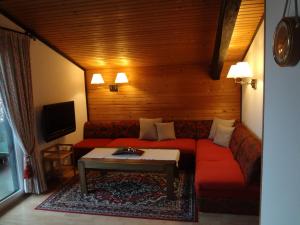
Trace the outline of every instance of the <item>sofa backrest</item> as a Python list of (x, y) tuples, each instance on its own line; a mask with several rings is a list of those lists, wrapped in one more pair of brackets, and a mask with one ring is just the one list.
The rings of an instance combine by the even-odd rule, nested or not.
[(139, 135), (139, 123), (138, 121), (130, 120), (126, 120), (122, 121), (104, 121), (90, 122), (86, 122), (84, 126), (84, 138), (133, 138), (137, 138)]
[(245, 140), (247, 137), (251, 136), (251, 134), (250, 132), (243, 124), (239, 123), (240, 124), (236, 124), (234, 131), (233, 131), (229, 147), (230, 147), (231, 150), (234, 157), (236, 158), (236, 156), (239, 150), (241, 145)]
[[(84, 138), (139, 138), (139, 120), (123, 120), (121, 121), (104, 121), (90, 122), (86, 122), (84, 126)], [(190, 138), (197, 139), (208, 138), (212, 122), (212, 120), (174, 120), (174, 125), (175, 133), (177, 138)]]
[(246, 181), (248, 183), (260, 182), (261, 172), (261, 159), (262, 145), (260, 140), (250, 131), (242, 124), (238, 124), (233, 132), (230, 144), (230, 148), (234, 157), (238, 162), (243, 173)]

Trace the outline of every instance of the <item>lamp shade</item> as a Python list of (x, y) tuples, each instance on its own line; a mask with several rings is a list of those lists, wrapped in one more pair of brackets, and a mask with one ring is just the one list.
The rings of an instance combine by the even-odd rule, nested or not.
[(127, 78), (126, 73), (122, 72), (118, 72), (115, 80), (115, 83), (128, 83), (128, 79)]
[(248, 78), (253, 76), (253, 75), (252, 71), (248, 62), (239, 62), (235, 65), (232, 65), (227, 75), (227, 78)]
[(237, 65), (237, 69), (239, 74), (239, 78), (245, 78), (252, 77), (253, 75), (252, 71), (248, 62), (239, 62), (235, 65)]
[(92, 81), (91, 79), (91, 84), (103, 84), (104, 82), (103, 78), (101, 74), (93, 74)]
[(230, 69), (227, 75), (227, 78), (237, 78), (238, 76), (238, 70), (237, 65), (232, 65), (230, 68)]

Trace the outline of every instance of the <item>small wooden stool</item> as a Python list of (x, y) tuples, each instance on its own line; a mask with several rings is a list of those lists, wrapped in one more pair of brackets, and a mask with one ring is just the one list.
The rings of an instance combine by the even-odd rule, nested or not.
[[(56, 144), (49, 147), (42, 150), (41, 149), (43, 164), (43, 168), (45, 172), (46, 177), (50, 177), (48, 176), (46, 170), (47, 172), (46, 164), (49, 163), (50, 165), (50, 170), (52, 177), (54, 173), (59, 175), (58, 176), (61, 180), (63, 177), (63, 167), (65, 166), (64, 162), (68, 159), (71, 159), (71, 161), (73, 168), (74, 176), (76, 175), (76, 171), (74, 159), (73, 145), (71, 144)], [(55, 164), (57, 165), (57, 169), (55, 169)]]

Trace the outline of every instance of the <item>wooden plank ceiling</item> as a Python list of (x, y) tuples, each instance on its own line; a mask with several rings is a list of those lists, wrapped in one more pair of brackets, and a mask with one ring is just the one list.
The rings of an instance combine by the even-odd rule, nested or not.
[(1, 7), (8, 13), (72, 58), (86, 69), (101, 67), (132, 66), (147, 66), (181, 64), (208, 63), (212, 55), (219, 8), (219, 0), (154, 0), (150, 1), (132, 0), (106, 0), (102, 1), (92, 0), (70, 0), (66, 1), (58, 0), (31, 1), (25, 0), (15, 0), (13, 1), (1, 1)]
[[(210, 64), (213, 52), (221, 0), (153, 0), (149, 1), (133, 0), (70, 0), (66, 1), (58, 0), (41, 0), (37, 1), (19, 0), (1, 0), (0, 4), (1, 10), (27, 29), (32, 31), (68, 56), (85, 69), (102, 68), (130, 67), (187, 64)], [(241, 12), (237, 20), (237, 25), (228, 52), (227, 60), (240, 60), (250, 43), (261, 18), (263, 9), (263, 0), (243, 0)]]
[(264, 13), (264, 0), (242, 0), (239, 12), (233, 32), (229, 47), (227, 51), (227, 55), (225, 61), (231, 61), (235, 62), (243, 60), (244, 57), (255, 35), (259, 25), (262, 20)]

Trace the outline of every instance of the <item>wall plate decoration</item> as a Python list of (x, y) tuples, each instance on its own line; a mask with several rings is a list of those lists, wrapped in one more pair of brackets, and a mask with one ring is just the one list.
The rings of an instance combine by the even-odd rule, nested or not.
[(284, 12), (283, 17), (278, 24), (274, 33), (273, 48), (273, 54), (275, 61), (278, 65), (283, 67), (288, 66), (293, 66), (297, 64), (300, 58), (300, 19), (298, 13), (297, 0), (295, 0), (295, 7), (296, 17), (285, 17), (286, 12), (289, 1), (290, 0), (286, 0)]

